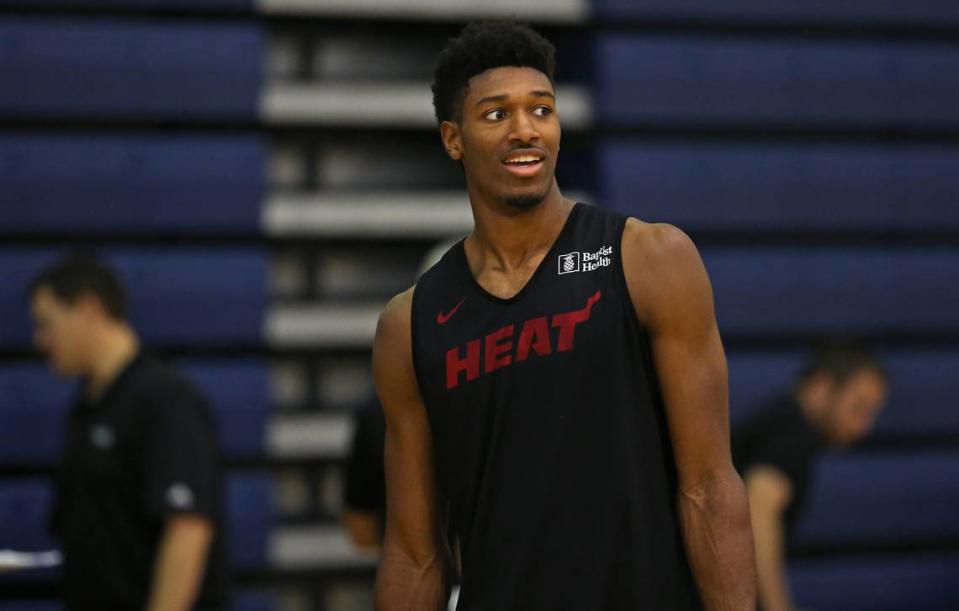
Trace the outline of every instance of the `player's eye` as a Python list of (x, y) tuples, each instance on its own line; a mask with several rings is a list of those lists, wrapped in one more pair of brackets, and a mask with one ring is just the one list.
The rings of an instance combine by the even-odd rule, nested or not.
[(484, 118), (491, 121), (497, 121), (501, 120), (505, 118), (505, 112), (501, 109), (497, 109), (487, 112), (484, 116)]
[(533, 111), (536, 116), (541, 117), (546, 117), (552, 114), (553, 112), (552, 108), (548, 106), (538, 106)]

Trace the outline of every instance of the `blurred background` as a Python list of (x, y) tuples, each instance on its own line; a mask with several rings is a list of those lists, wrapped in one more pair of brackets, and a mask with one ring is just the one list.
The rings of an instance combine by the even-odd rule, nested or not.
[[(217, 408), (228, 467), (228, 509), (239, 610), (368, 610), (377, 555), (354, 548), (341, 524), (344, 466), (356, 409), (370, 402), (369, 348), (377, 315), (388, 297), (413, 284), (422, 256), (439, 241), (468, 233), (472, 222), (459, 169), (445, 158), (435, 129), (429, 87), (434, 56), (469, 18), (513, 18), (529, 22), (557, 45), (559, 109), (564, 130), (558, 178), (566, 195), (656, 221), (676, 223), (696, 239), (710, 271), (729, 362), (733, 423), (793, 379), (810, 341), (834, 334), (865, 337), (877, 345), (892, 374), (890, 401), (871, 436), (853, 451), (823, 458), (789, 569), (797, 602), (814, 609), (959, 609), (959, 77), (959, 5), (951, 0), (836, 0), (826, 1), (548, 0), (461, 2), (452, 0), (1, 0), (0, 5), (0, 548), (43, 550), (55, 545), (45, 531), (51, 469), (57, 459), (72, 385), (54, 378), (31, 347), (25, 285), (40, 268), (73, 248), (94, 249), (119, 271), (132, 296), (134, 322), (147, 343), (193, 378)], [(0, 575), (0, 609), (51, 610), (56, 570)]]

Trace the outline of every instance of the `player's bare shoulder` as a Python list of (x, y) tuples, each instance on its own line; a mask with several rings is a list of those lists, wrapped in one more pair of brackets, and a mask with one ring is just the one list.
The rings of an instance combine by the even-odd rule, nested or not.
[(412, 300), (415, 285), (391, 298), (382, 311), (378, 320), (373, 344), (374, 360), (377, 351), (387, 351), (393, 359), (402, 355), (396, 351), (403, 352), (404, 347), (411, 350), (411, 330)]
[(412, 337), (411, 326), (413, 287), (395, 296), (388, 302), (379, 318), (373, 343), (372, 362), (374, 382), (382, 403), (388, 414), (395, 405), (401, 406), (418, 397), (412, 353)]
[(688, 235), (676, 226), (664, 223), (648, 223), (635, 218), (629, 218), (626, 223), (622, 239), (623, 268), (629, 292), (638, 314), (643, 321), (650, 316), (655, 309), (665, 307), (700, 287), (710, 290), (704, 266), (696, 246)]

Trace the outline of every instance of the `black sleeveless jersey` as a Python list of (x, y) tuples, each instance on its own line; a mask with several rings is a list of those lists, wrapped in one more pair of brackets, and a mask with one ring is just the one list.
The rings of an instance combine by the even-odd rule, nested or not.
[(472, 277), (461, 241), (455, 245), (417, 282), (412, 303), (413, 362), (430, 423), (439, 487), (449, 506), (451, 533), (458, 539), (462, 563), (462, 583), (458, 611), (682, 611), (702, 608), (684, 551), (676, 509), (676, 472), (661, 399), (646, 335), (637, 320), (626, 286), (620, 253), (625, 217), (601, 208), (576, 203), (558, 237), (525, 287), (511, 299), (501, 299), (486, 292)]

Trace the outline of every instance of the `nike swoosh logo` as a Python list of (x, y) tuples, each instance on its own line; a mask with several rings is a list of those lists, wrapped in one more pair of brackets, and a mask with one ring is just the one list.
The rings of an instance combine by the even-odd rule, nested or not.
[(463, 303), (465, 301), (465, 297), (455, 306), (446, 315), (441, 312), (437, 315), (437, 323), (441, 325), (446, 323), (455, 313)]

